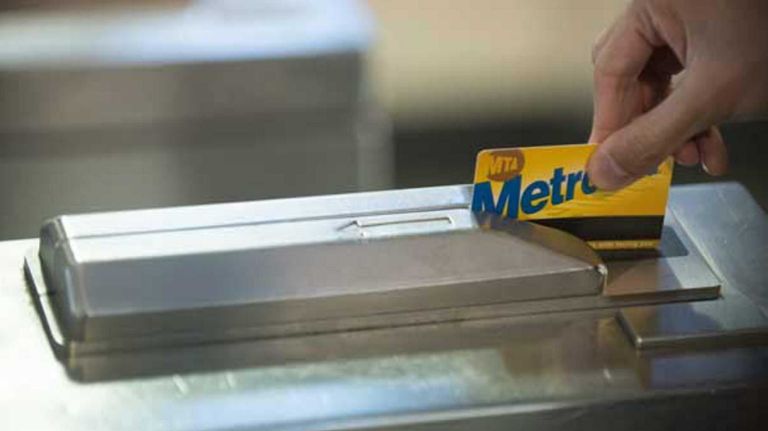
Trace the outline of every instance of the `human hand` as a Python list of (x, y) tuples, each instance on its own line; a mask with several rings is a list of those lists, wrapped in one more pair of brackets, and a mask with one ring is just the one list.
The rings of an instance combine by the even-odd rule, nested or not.
[[(591, 181), (601, 189), (614, 190), (628, 185), (653, 170), (671, 154), (682, 165), (701, 165), (711, 175), (721, 175), (727, 170), (727, 153), (723, 139), (716, 126), (726, 120), (750, 116), (768, 110), (768, 0), (634, 0), (610, 28), (601, 35), (593, 49), (594, 79), (594, 116), (590, 141), (599, 143), (587, 167)], [(672, 76), (679, 76), (672, 85)]]

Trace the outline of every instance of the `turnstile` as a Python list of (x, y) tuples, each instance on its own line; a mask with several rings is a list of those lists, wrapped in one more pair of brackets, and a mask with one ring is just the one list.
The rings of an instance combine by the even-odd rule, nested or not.
[[(570, 235), (539, 226), (472, 214), (467, 210), (471, 188), (460, 186), (59, 217), (46, 225), (39, 241), (8, 242), (1, 246), (0, 308), (11, 322), (1, 328), (0, 363), (10, 373), (0, 403), (13, 414), (0, 416), (19, 426), (118, 429), (503, 429), (519, 426), (529, 429), (655, 429), (672, 426), (683, 429), (760, 429), (768, 383), (768, 279), (761, 267), (768, 261), (768, 218), (740, 185), (723, 184), (673, 188), (661, 248), (652, 252), (614, 252), (597, 254)], [(19, 271), (24, 253), (26, 280)]]

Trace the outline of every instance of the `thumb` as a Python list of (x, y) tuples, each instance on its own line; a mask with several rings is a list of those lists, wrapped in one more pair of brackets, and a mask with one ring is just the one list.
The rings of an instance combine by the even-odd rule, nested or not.
[(609, 135), (605, 141), (599, 145), (591, 157), (587, 167), (590, 179), (598, 188), (606, 190), (616, 190), (628, 185), (652, 171), (663, 161), (697, 133), (708, 128), (716, 119), (715, 111), (717, 106), (712, 99), (714, 94), (713, 87), (703, 77), (687, 76), (669, 96), (653, 109), (638, 117), (624, 127)]

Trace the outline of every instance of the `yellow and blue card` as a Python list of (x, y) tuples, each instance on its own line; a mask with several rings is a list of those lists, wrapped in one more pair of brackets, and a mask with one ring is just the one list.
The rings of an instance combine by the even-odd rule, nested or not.
[(482, 150), (477, 156), (472, 207), (473, 211), (496, 213), (514, 219), (532, 221), (569, 232), (588, 242), (594, 249), (641, 249), (657, 247), (660, 240), (673, 169), (673, 161), (669, 159), (661, 164), (656, 171), (640, 179), (624, 189), (612, 192), (599, 190), (590, 182), (585, 167), (596, 146), (592, 144), (580, 144)]

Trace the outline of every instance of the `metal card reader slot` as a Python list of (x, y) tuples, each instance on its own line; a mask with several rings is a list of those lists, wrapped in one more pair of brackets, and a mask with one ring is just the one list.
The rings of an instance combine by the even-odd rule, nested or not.
[(720, 283), (672, 212), (667, 215), (661, 248), (654, 255), (605, 255), (605, 264), (585, 243), (565, 233), (541, 226), (474, 214), (469, 209), (471, 186), (443, 187), (68, 216), (60, 217), (44, 225), (39, 244), (26, 256), (27, 285), (53, 350), (74, 379), (85, 381), (279, 363), (312, 356), (312, 352), (268, 347), (291, 340), (331, 340), (342, 344), (353, 331), (373, 344), (379, 335), (427, 327), (460, 328), (478, 321), (534, 318), (537, 313), (615, 315), (618, 310), (683, 301), (708, 301), (720, 297)]
[(338, 230), (347, 230), (354, 229), (361, 238), (369, 238), (375, 236), (384, 236), (388, 235), (424, 232), (424, 233), (453, 227), (454, 223), (452, 218), (448, 215), (420, 215), (415, 217), (411, 214), (405, 214), (394, 218), (390, 217), (370, 217), (366, 219), (356, 219), (341, 226)]
[[(360, 326), (368, 326), (373, 315), (378, 326), (402, 324), (400, 316), (447, 309), (558, 298), (601, 295), (607, 275), (602, 261), (586, 244), (572, 236), (550, 228), (472, 213), (468, 208), (425, 207), (401, 212), (395, 204), (389, 212), (328, 215), (298, 219), (277, 218), (250, 223), (196, 226), (187, 220), (184, 228), (158, 229), (156, 217), (151, 228), (141, 232), (135, 219), (130, 231), (79, 236), (70, 226), (82, 225), (76, 215), (53, 219), (42, 231), (39, 252), (28, 259), (27, 270), (37, 291), (45, 319), (55, 319), (63, 349), (82, 353), (177, 343), (223, 341), (253, 337), (263, 327), (285, 327), (285, 334), (312, 331), (312, 322), (337, 320), (358, 321)], [(180, 224), (175, 215), (193, 216), (189, 208), (163, 210), (171, 225)], [(130, 212), (113, 213), (116, 219), (130, 218)], [(216, 207), (198, 207), (210, 217)], [(101, 214), (102, 223), (111, 215)]]

